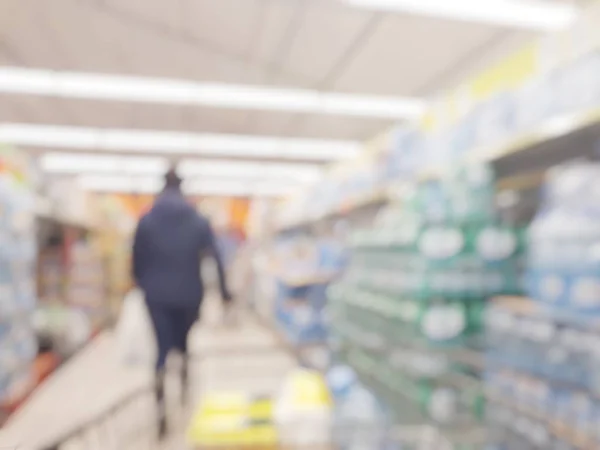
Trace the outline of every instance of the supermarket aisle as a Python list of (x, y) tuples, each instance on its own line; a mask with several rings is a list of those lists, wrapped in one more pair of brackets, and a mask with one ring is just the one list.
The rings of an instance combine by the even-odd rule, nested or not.
[(282, 347), (278, 343), (273, 334), (247, 315), (240, 325), (229, 329), (215, 328), (214, 324), (204, 324), (193, 330), (190, 345), (196, 358), (189, 368), (192, 380), (190, 409), (182, 411), (177, 403), (179, 386), (173, 376), (171, 382), (167, 387), (172, 430), (170, 439), (165, 442), (160, 450), (178, 450), (185, 449), (185, 429), (193, 412), (193, 407), (197, 405), (203, 395), (209, 392), (241, 392), (260, 395), (275, 395), (284, 378), (296, 365), (295, 359)]
[[(149, 367), (123, 365), (119, 357), (118, 344), (113, 333), (105, 333), (49, 380), (9, 422), (0, 434), (0, 445), (18, 445), (21, 450), (33, 450), (42, 448), (55, 438), (94, 418), (134, 392), (140, 390), (147, 391), (117, 413), (108, 427), (111, 441), (125, 439), (130, 449), (185, 449), (185, 430), (194, 408), (204, 393), (211, 391), (236, 391), (270, 395), (275, 394), (284, 377), (296, 364), (295, 359), (278, 342), (273, 334), (247, 314), (240, 317), (240, 323), (226, 328), (219, 324), (220, 313), (217, 300), (211, 299), (207, 302), (202, 323), (196, 326), (190, 337), (190, 350), (194, 356), (190, 366), (190, 400), (186, 409), (180, 406), (180, 385), (177, 371), (178, 359), (176, 354), (169, 362), (170, 375), (167, 384), (167, 394), (171, 431), (170, 438), (159, 447), (153, 439), (156, 423), (151, 392), (152, 372)], [(86, 437), (77, 439), (66, 447), (85, 449), (110, 448), (101, 438), (91, 446)], [(104, 430), (105, 423), (96, 427)], [(35, 436), (30, 430), (36, 430)]]

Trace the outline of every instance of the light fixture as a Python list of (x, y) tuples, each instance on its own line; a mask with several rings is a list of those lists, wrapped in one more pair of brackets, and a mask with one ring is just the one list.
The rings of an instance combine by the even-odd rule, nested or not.
[(224, 157), (263, 158), (294, 160), (330, 161), (351, 158), (359, 154), (361, 146), (358, 142), (351, 141), (287, 138), (224, 134), (196, 134), (192, 133), (114, 129), (84, 128), (23, 124), (0, 124), (0, 143), (12, 144), (33, 147), (112, 151), (117, 152), (150, 153), (161, 155), (208, 155)]
[(83, 189), (96, 192), (132, 193), (145, 194), (153, 194), (158, 192), (163, 188), (164, 184), (160, 177), (144, 176), (110, 175), (80, 175), (77, 180), (79, 184)]
[[(105, 154), (50, 152), (41, 156), (39, 160), (40, 167), (45, 173), (70, 175), (89, 174), (136, 175), (150, 175), (159, 176), (165, 173), (169, 165), (168, 159), (163, 157), (128, 156)], [(216, 177), (246, 179), (286, 179), (301, 183), (309, 183), (317, 181), (323, 172), (322, 166), (314, 164), (290, 163), (276, 163), (206, 159), (184, 159), (178, 163), (179, 174), (184, 178), (195, 177)]]
[(58, 174), (73, 175), (85, 173), (100, 174), (116, 174), (114, 173), (145, 175), (156, 175), (167, 172), (168, 166), (168, 159), (160, 157), (123, 156), (100, 154), (58, 153), (48, 153), (41, 156), (39, 160), (39, 166), (45, 173)]
[(183, 177), (205, 176), (215, 176), (236, 178), (255, 178), (268, 180), (271, 179), (284, 179), (296, 182), (305, 183), (312, 183), (318, 181), (324, 173), (324, 169), (319, 165), (309, 164), (273, 163), (242, 161), (204, 160), (188, 160), (181, 161), (179, 167), (179, 171)]
[(199, 105), (211, 107), (254, 110), (267, 110), (324, 114), (332, 114), (390, 119), (408, 119), (420, 117), (425, 111), (425, 102), (420, 99), (320, 92), (314, 90), (273, 88), (258, 86), (203, 83), (172, 79), (165, 79), (86, 73), (67, 72), (11, 67), (0, 67), (0, 92), (98, 100), (185, 105)]
[[(208, 179), (198, 179), (185, 182), (184, 190), (187, 195), (241, 196), (246, 197), (262, 196), (277, 197), (283, 197), (300, 189), (297, 185), (288, 183), (267, 181), (255, 182), (236, 180)], [(152, 194), (158, 193), (164, 185), (160, 177), (146, 176), (106, 175), (81, 175), (77, 179), (80, 186), (86, 190), (99, 193), (119, 193)]]
[(565, 29), (574, 23), (580, 11), (574, 4), (553, 1), (533, 0), (342, 0), (352, 6), (370, 9), (434, 17), (467, 22), (477, 22), (514, 28), (529, 29), (544, 31), (554, 31)]
[(199, 179), (195, 180), (191, 180), (184, 185), (184, 190), (189, 194), (193, 195), (202, 194), (225, 195), (254, 196), (266, 196), (285, 197), (298, 190), (302, 190), (302, 186), (298, 186), (297, 184), (283, 181), (266, 180), (253, 182), (241, 180)]

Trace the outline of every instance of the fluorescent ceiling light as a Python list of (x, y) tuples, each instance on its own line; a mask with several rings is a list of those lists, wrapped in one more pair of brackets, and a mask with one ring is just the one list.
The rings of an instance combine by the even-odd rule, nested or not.
[(294, 183), (267, 180), (256, 182), (252, 182), (237, 180), (215, 180), (199, 179), (197, 180), (191, 180), (185, 184), (184, 189), (188, 194), (220, 194), (260, 196), (287, 196), (303, 188)]
[(239, 162), (208, 160), (183, 160), (178, 167), (182, 177), (209, 176), (273, 179), (284, 179), (296, 182), (309, 183), (318, 181), (324, 173), (323, 168), (312, 164), (283, 164), (279, 163)]
[(342, 0), (356, 7), (428, 16), (468, 22), (478, 22), (509, 27), (547, 31), (554, 31), (564, 29), (573, 24), (581, 10), (572, 4), (538, 0)]
[(245, 135), (205, 134), (117, 129), (83, 128), (22, 124), (0, 124), (0, 143), (11, 144), (33, 147), (115, 151), (128, 151), (138, 153), (151, 153), (161, 155), (209, 155), (227, 157), (264, 158), (324, 161), (347, 159), (359, 155), (361, 143), (350, 141), (286, 138)]
[[(126, 156), (107, 154), (71, 153), (52, 152), (42, 155), (39, 161), (40, 167), (45, 173), (75, 175), (84, 174), (149, 175), (159, 176), (165, 173), (169, 165), (168, 159), (161, 157)], [(184, 178), (203, 177), (223, 177), (245, 179), (284, 179), (302, 183), (316, 182), (323, 175), (323, 170), (320, 165), (310, 164), (274, 163), (201, 159), (183, 159), (178, 165), (179, 172)]]
[(160, 177), (150, 177), (146, 176), (142, 177), (111, 175), (81, 175), (77, 180), (82, 188), (93, 191), (102, 192), (136, 193), (145, 194), (157, 193), (163, 188), (164, 184)]
[[(220, 195), (243, 196), (270, 196), (283, 197), (298, 190), (298, 186), (287, 183), (264, 182), (230, 181), (215, 179), (203, 179), (188, 181), (184, 186), (184, 191), (189, 195)], [(161, 190), (164, 185), (160, 177), (142, 176), (102, 175), (83, 175), (78, 177), (78, 183), (86, 190), (102, 193), (120, 193), (155, 194)]]
[(283, 111), (305, 113), (331, 114), (392, 119), (404, 119), (417, 118), (423, 114), (426, 107), (425, 102), (419, 99), (319, 92), (314, 90), (292, 89), (278, 89), (266, 87), (212, 83), (201, 83), (179, 80), (68, 72), (61, 72), (11, 67), (0, 67), (0, 92), (99, 100), (185, 105), (197, 105), (222, 108)]
[(67, 153), (49, 153), (41, 156), (39, 163), (41, 169), (46, 173), (59, 174), (67, 174), (71, 175), (85, 173), (119, 173), (143, 175), (155, 175), (164, 174), (168, 168), (169, 164), (167, 158), (155, 157), (134, 157), (110, 155)]

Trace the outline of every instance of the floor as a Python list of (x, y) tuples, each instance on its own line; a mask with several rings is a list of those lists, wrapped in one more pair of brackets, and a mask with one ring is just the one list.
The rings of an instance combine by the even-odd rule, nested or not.
[(119, 340), (110, 332), (102, 335), (52, 377), (0, 431), (0, 448), (17, 448), (21, 450), (45, 450), (49, 443), (80, 424), (90, 421), (136, 391), (146, 392), (135, 396), (118, 410), (112, 411), (101, 423), (97, 423), (86, 433), (75, 437), (60, 450), (121, 450), (125, 448), (133, 450), (186, 450), (185, 429), (194, 408), (204, 393), (210, 391), (241, 391), (253, 394), (275, 394), (286, 374), (296, 367), (296, 361), (280, 343), (273, 333), (247, 314), (240, 314), (236, 323), (220, 324), (219, 302), (211, 301), (203, 313), (204, 321), (191, 332), (189, 346), (194, 357), (190, 367), (191, 391), (187, 409), (180, 406), (180, 398), (177, 354), (169, 362), (170, 376), (167, 385), (169, 404), (170, 438), (160, 445), (155, 442), (155, 420), (152, 395), (147, 389), (152, 383), (152, 369), (146, 365), (125, 365), (118, 350)]

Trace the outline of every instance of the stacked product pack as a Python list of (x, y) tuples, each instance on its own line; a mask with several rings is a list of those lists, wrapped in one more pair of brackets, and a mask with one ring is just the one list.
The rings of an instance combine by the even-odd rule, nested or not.
[(19, 155), (3, 148), (0, 154), (0, 335), (0, 405), (9, 407), (20, 399), (33, 385), (32, 368), (37, 353), (37, 341), (31, 322), (32, 314), (36, 301), (34, 278), (36, 259), (36, 245), (34, 225), (34, 196), (26, 161), (19, 159)]
[(502, 299), (490, 309), (488, 318), (489, 350), (487, 383), (492, 401), (489, 410), (492, 429), (497, 438), (497, 449), (526, 448), (536, 449), (559, 448), (599, 448), (600, 388), (600, 274), (600, 164), (577, 163), (556, 169), (549, 176), (541, 206), (529, 230), (529, 249), (527, 261), (527, 291), (532, 300)]
[(347, 450), (359, 448), (378, 450), (400, 450), (400, 443), (391, 433), (391, 416), (384, 404), (377, 396), (373, 389), (367, 386), (358, 379), (354, 370), (347, 365), (341, 363), (332, 365), (327, 374), (327, 380), (334, 404), (333, 437), (340, 450)]
[(340, 274), (345, 264), (345, 250), (336, 236), (329, 236), (325, 232), (323, 236), (317, 237), (302, 234), (280, 237), (275, 249), (274, 270), (278, 287), (275, 302), (275, 316), (279, 326), (291, 342), (300, 346), (318, 344), (324, 344), (327, 337), (327, 329), (325, 321), (326, 292), (330, 282)]
[(107, 307), (106, 302), (106, 283), (105, 268), (99, 251), (89, 242), (85, 240), (81, 240), (72, 247), (67, 289), (67, 297), (69, 305), (87, 311), (97, 319), (101, 317)]
[[(529, 146), (523, 143), (530, 140), (551, 139), (556, 130), (560, 131), (564, 123), (575, 128), (597, 120), (600, 97), (600, 53), (596, 50), (562, 60), (560, 65), (549, 64), (517, 83), (511, 78), (526, 65), (523, 52), (518, 53), (504, 63), (483, 73), (481, 77), (464, 84), (451, 95), (440, 97), (425, 116), (425, 123), (416, 126), (412, 123), (400, 125), (374, 144), (384, 160), (364, 160), (342, 178), (322, 182), (324, 189), (316, 189), (299, 202), (289, 202), (290, 216), (299, 221), (313, 216), (313, 210), (318, 204), (319, 214), (335, 211), (353, 204), (357, 199), (366, 198), (376, 190), (407, 176), (413, 178), (423, 173), (439, 172), (449, 165), (474, 158), (493, 160), (504, 150)], [(548, 53), (565, 54), (570, 44), (549, 38), (548, 47), (541, 45), (534, 50), (539, 60), (546, 60)], [(478, 92), (482, 85), (489, 84), (490, 80), (504, 81), (508, 73), (512, 74), (504, 87), (484, 95)], [(574, 43), (585, 42), (585, 39), (572, 39)], [(377, 165), (383, 165), (383, 170), (378, 169)]]
[(63, 258), (60, 247), (52, 247), (40, 252), (38, 263), (38, 292), (40, 303), (48, 305), (59, 304), (63, 296), (63, 285), (64, 281)]
[(278, 326), (293, 344), (300, 345), (319, 343), (323, 342), (326, 336), (322, 313), (322, 308), (318, 307), (318, 298), (315, 297), (318, 285), (319, 263), (319, 252), (315, 240), (304, 236), (292, 236), (279, 241), (276, 251), (275, 270), (278, 286), (275, 304), (275, 316)]
[(485, 165), (469, 165), (440, 181), (420, 184), (406, 199), (396, 216), (386, 225), (358, 234), (353, 241), (354, 249), (349, 269), (341, 282), (330, 290), (333, 328), (341, 339), (340, 358), (356, 370), (360, 378), (382, 393), (396, 414), (399, 423), (414, 421), (414, 410), (420, 411), (422, 420), (453, 429), (476, 429), (483, 416), (483, 395), (476, 368), (478, 359), (473, 357), (482, 344), (482, 329), (486, 300), (500, 294), (515, 294), (521, 291), (521, 267), (523, 255), (523, 234), (520, 230), (498, 223), (494, 209), (494, 177), (491, 168)]

